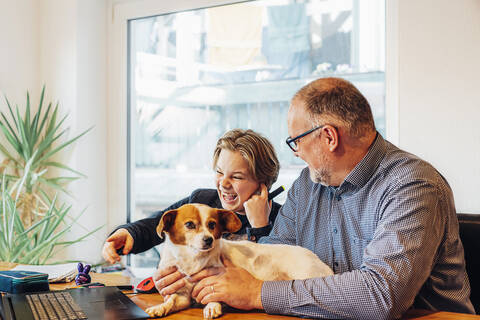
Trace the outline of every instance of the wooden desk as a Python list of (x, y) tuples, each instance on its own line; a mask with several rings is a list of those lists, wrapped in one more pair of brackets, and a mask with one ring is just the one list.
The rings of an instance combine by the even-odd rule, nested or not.
[[(434, 312), (423, 310), (411, 310), (401, 319), (434, 320), (440, 320), (451, 319), (460, 320), (475, 319), (479, 320), (480, 316), (447, 312)], [(258, 311), (249, 312), (236, 310), (226, 310), (225, 314), (219, 319), (222, 320), (234, 320), (243, 319), (256, 320), (281, 320), (304, 319), (290, 316), (271, 315)], [(151, 306), (161, 303), (163, 300), (161, 294), (132, 294), (134, 291), (124, 291), (133, 302), (137, 304), (140, 308), (145, 309)], [(126, 285), (131, 284), (131, 278), (117, 274), (105, 274), (91, 273), (92, 282), (100, 282), (106, 285)], [(171, 320), (180, 320), (203, 319), (202, 308), (191, 308), (168, 316), (162, 319)], [(50, 284), (50, 290), (60, 290), (75, 287), (75, 282), (66, 283)], [(0, 262), (0, 270), (5, 270), (14, 267), (14, 265), (9, 265)]]
[[(460, 320), (475, 319), (479, 320), (480, 316), (447, 312), (434, 312), (423, 310), (410, 310), (402, 319), (433, 320), (438, 320), (451, 319)], [(259, 320), (281, 320), (304, 319), (290, 316), (273, 315), (269, 315), (263, 312), (258, 311), (250, 312), (235, 310), (227, 310), (219, 320), (236, 320), (240, 319)], [(138, 294), (128, 295), (140, 308), (145, 309), (151, 306), (161, 303), (163, 300), (161, 294)], [(110, 274), (100, 274), (92, 273), (92, 282), (100, 282), (109, 285), (116, 285), (131, 284), (130, 279), (122, 275)], [(163, 319), (171, 320), (180, 320), (203, 319), (202, 308), (192, 308), (169, 315)], [(75, 282), (68, 284), (51, 284), (51, 289), (61, 289), (75, 286)], [(123, 291), (128, 294), (133, 291)]]

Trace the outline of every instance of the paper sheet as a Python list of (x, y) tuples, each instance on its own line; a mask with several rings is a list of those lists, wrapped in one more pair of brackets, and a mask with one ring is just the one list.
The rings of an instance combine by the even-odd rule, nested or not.
[(49, 275), (48, 278), (49, 282), (67, 282), (71, 281), (75, 278), (77, 271), (77, 263), (65, 263), (67, 264), (47, 265), (23, 265), (21, 264), (10, 270), (16, 270), (33, 271), (45, 273)]

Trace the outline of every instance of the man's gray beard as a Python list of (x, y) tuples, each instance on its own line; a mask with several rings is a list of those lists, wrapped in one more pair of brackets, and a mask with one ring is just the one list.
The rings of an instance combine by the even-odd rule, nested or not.
[(309, 166), (309, 171), (311, 180), (315, 183), (319, 183), (323, 185), (324, 186), (329, 186), (329, 182), (331, 178), (331, 176), (326, 169), (314, 169), (310, 167)]

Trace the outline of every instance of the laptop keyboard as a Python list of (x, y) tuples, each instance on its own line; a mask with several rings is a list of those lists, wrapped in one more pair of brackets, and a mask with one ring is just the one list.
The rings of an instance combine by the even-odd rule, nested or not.
[(59, 292), (53, 292), (25, 295), (29, 304), (35, 320), (68, 320), (87, 319), (87, 317), (80, 307), (73, 299), (69, 292), (63, 291)]

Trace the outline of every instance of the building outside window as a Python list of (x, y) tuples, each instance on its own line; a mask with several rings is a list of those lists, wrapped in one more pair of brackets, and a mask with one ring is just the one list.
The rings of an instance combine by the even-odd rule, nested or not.
[[(166, 207), (187, 196), (196, 188), (216, 188), (213, 181), (212, 156), (216, 141), (225, 131), (235, 128), (252, 129), (268, 137), (274, 146), (281, 164), (280, 176), (273, 188), (283, 184), (288, 188), (305, 165), (301, 159), (295, 158), (284, 141), (288, 135), (286, 119), (290, 100), (295, 92), (309, 82), (320, 77), (342, 77), (354, 83), (370, 102), (378, 131), (385, 136), (385, 2), (380, 0), (361, 2), (357, 0), (309, 0), (303, 1), (259, 0), (172, 13), (132, 20), (128, 24), (129, 75), (128, 84), (131, 147), (129, 157), (133, 168), (128, 189), (132, 203), (130, 221), (138, 220)], [(158, 262), (158, 255), (154, 249), (144, 254), (135, 256), (131, 265), (155, 267)], [(283, 204), (286, 196), (285, 192), (275, 200)]]

